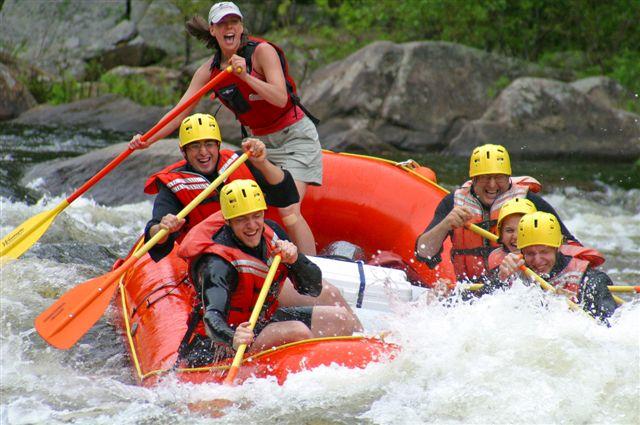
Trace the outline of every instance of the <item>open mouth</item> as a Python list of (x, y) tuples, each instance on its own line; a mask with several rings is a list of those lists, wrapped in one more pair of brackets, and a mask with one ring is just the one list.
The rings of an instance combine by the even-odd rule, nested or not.
[(235, 38), (235, 34), (231, 33), (233, 34), (225, 34), (223, 38), (224, 38), (225, 43), (232, 44)]

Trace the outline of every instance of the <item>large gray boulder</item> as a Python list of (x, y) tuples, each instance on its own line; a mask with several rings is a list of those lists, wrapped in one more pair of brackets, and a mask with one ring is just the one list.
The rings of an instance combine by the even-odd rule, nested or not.
[(136, 131), (142, 133), (153, 127), (170, 108), (156, 107), (143, 107), (129, 99), (111, 94), (86, 99), (66, 104), (54, 106), (50, 105), (39, 105), (21, 114), (14, 122), (23, 124), (68, 127), (83, 127), (115, 131), (133, 135)]
[[(153, 200), (153, 196), (144, 193), (144, 184), (149, 176), (182, 158), (176, 139), (167, 139), (154, 144), (148, 149), (135, 151), (118, 166), (92, 187), (84, 196), (92, 199), (101, 204), (114, 206)], [(120, 143), (73, 158), (50, 161), (34, 165), (26, 172), (21, 181), (23, 185), (38, 182), (36, 189), (54, 196), (71, 193), (96, 174), (112, 160), (124, 151), (127, 147), (127, 143)], [(223, 144), (222, 148), (231, 149), (238, 149), (233, 146)]]
[(320, 131), (333, 120), (352, 120), (376, 135), (382, 141), (403, 150), (418, 151), (436, 151), (445, 147), (466, 122), (481, 117), (491, 102), (491, 94), (497, 91), (501, 83), (526, 75), (542, 75), (560, 77), (557, 73), (527, 63), (456, 44), (444, 42), (414, 42), (399, 44), (388, 42), (374, 42), (346, 58), (318, 70), (309, 77), (301, 89), (303, 103), (322, 120)]
[(604, 76), (595, 76), (578, 80), (571, 83), (571, 86), (587, 96), (591, 101), (607, 108), (627, 109), (630, 103), (634, 102), (638, 103), (640, 100), (638, 93), (634, 95), (614, 79)]
[(20, 82), (15, 73), (10, 67), (0, 62), (0, 121), (10, 119), (16, 117), (21, 113), (36, 105), (36, 101), (27, 88)]
[(101, 38), (121, 20), (125, 12), (125, 2), (99, 2), (80, 0), (54, 1), (33, 1), (5, 0), (0, 13), (0, 20), (2, 28), (0, 32), (0, 44), (6, 46), (7, 50), (16, 51), (20, 58), (41, 67), (51, 73), (61, 75), (67, 72), (77, 77), (84, 75), (86, 64), (83, 58), (97, 39)]
[(503, 144), (514, 157), (523, 156), (530, 158), (584, 157), (601, 159), (606, 158), (626, 160), (637, 158), (640, 154), (640, 116), (592, 101), (587, 95), (575, 89), (572, 85), (553, 80), (534, 78), (522, 78), (515, 81), (501, 93), (480, 119), (469, 122), (445, 151), (466, 157), (475, 146), (487, 143)]

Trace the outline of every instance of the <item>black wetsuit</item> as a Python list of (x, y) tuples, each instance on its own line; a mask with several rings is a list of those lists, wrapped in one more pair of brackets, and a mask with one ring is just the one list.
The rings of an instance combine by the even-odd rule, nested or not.
[[(236, 288), (239, 279), (237, 270), (232, 264), (216, 254), (205, 254), (200, 257), (192, 267), (191, 275), (199, 297), (203, 303), (203, 318), (207, 333), (211, 338), (200, 338), (186, 357), (191, 365), (203, 364), (226, 357), (232, 353), (230, 349), (235, 331), (227, 322), (230, 305), (230, 297)], [(322, 273), (319, 267), (308, 259), (304, 254), (298, 252), (298, 260), (294, 263), (288, 266), (288, 277), (300, 294), (315, 297), (319, 296), (322, 290)], [(310, 327), (312, 307), (308, 306), (280, 307), (268, 321), (259, 321), (254, 330), (256, 335), (270, 323), (291, 320), (298, 320)], [(249, 248), (237, 239), (229, 227), (225, 225), (213, 238), (215, 242), (238, 248), (248, 254), (266, 263), (266, 249), (264, 237), (256, 248)], [(289, 240), (286, 232), (276, 223), (270, 220), (265, 220), (266, 224), (271, 227), (280, 239)], [(274, 285), (270, 288), (274, 291), (279, 289)]]

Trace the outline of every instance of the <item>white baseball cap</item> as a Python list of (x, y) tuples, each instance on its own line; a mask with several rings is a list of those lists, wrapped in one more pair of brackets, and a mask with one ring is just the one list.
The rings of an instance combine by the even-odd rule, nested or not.
[(243, 15), (237, 5), (232, 2), (218, 2), (212, 6), (209, 12), (208, 19), (210, 24), (215, 24), (221, 21), (225, 16), (230, 15), (236, 15), (243, 19)]

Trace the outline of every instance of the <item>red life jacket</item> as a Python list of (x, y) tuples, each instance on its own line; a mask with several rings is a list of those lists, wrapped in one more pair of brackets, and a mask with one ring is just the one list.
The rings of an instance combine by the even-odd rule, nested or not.
[[(188, 233), (180, 247), (178, 255), (187, 260), (189, 271), (194, 262), (202, 255), (208, 253), (217, 255), (231, 263), (238, 273), (238, 285), (230, 297), (230, 307), (227, 322), (230, 326), (236, 326), (241, 323), (248, 321), (269, 269), (268, 265), (262, 260), (245, 253), (234, 243), (230, 241), (224, 244), (216, 241), (216, 235), (226, 223), (220, 211), (205, 219)], [(259, 321), (268, 321), (278, 308), (278, 298), (287, 275), (287, 268), (282, 263), (277, 270), (270, 290), (259, 317)], [(263, 236), (266, 243), (266, 258), (272, 258), (275, 243), (278, 237), (272, 229), (265, 222)]]
[[(587, 261), (592, 268), (602, 265), (605, 261), (604, 256), (595, 249), (569, 244), (562, 244), (559, 249), (561, 254), (582, 260)], [(502, 246), (492, 251), (489, 256), (488, 263), (489, 270), (492, 270), (500, 265), (508, 253)]]
[[(202, 175), (192, 171), (185, 171), (186, 160), (181, 160), (150, 176), (145, 184), (144, 192), (148, 194), (158, 194), (158, 183), (164, 184), (173, 193), (183, 206), (187, 205), (212, 183)], [(218, 191), (213, 191), (211, 195), (190, 212), (187, 221), (181, 230), (177, 242), (181, 241), (189, 230), (212, 214), (220, 210)], [(232, 151), (224, 149), (219, 151), (219, 156), (216, 167), (219, 174), (223, 172), (240, 156)], [(239, 179), (255, 179), (247, 165), (243, 164), (227, 178), (226, 183)]]
[(567, 266), (560, 272), (552, 278), (547, 279), (548, 282), (556, 288), (556, 289), (571, 293), (570, 299), (577, 304), (578, 293), (585, 274), (590, 265), (588, 261), (572, 257)]
[[(531, 177), (525, 176), (522, 177), (511, 177), (511, 186), (507, 191), (499, 195), (491, 206), (490, 210), (486, 211), (480, 201), (471, 193), (472, 181), (468, 181), (454, 192), (454, 206), (467, 206), (472, 213), (472, 217), (469, 221), (495, 234), (500, 207), (507, 201), (514, 198), (526, 198), (528, 191), (538, 192), (541, 187), (539, 182)], [(451, 254), (455, 272), (458, 280), (470, 279), (474, 280), (485, 274), (489, 270), (488, 259), (490, 253), (498, 245), (483, 238), (465, 227), (461, 227), (453, 230)]]
[[(275, 44), (259, 38), (249, 36), (247, 43), (238, 50), (237, 54), (245, 59), (247, 73), (265, 82), (265, 77), (254, 71), (252, 67), (252, 57), (255, 50), (260, 43), (268, 43), (275, 48), (281, 63), (285, 79), (288, 96), (287, 104), (283, 107), (278, 107), (261, 98), (253, 88), (236, 76), (230, 77), (234, 80), (232, 84), (224, 83), (214, 88), (216, 95), (224, 105), (234, 112), (237, 118), (243, 126), (249, 127), (256, 136), (274, 133), (283, 129), (295, 123), (307, 115), (316, 123), (318, 123), (301, 104), (298, 96), (295, 82), (289, 73), (288, 65), (283, 50)], [(212, 61), (210, 78), (213, 78), (222, 71), (220, 65), (220, 53), (217, 52)]]

